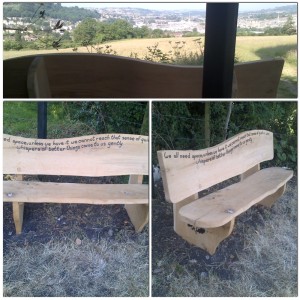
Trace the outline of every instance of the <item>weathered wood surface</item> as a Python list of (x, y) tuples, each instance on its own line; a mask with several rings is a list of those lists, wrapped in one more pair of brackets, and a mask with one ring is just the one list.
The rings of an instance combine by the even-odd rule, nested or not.
[(237, 216), (259, 202), (263, 200), (267, 197), (277, 192), (281, 187), (285, 185), (288, 180), (292, 178), (294, 172), (281, 168), (275, 167), (261, 170), (251, 176), (240, 182), (208, 195), (187, 205), (182, 207), (179, 211), (179, 214), (183, 221), (196, 227), (203, 228), (213, 228), (222, 226), (229, 222)]
[(107, 176), (128, 175), (135, 174), (148, 175), (148, 137), (139, 135), (113, 134), (95, 135), (64, 139), (31, 139), (12, 136), (4, 134), (3, 137), (3, 170), (4, 174), (32, 174), (55, 175), (101, 176)]
[(19, 181), (3, 181), (3, 201), (9, 202), (54, 203), (94, 204), (148, 204), (148, 185), (144, 184), (87, 184), (65, 183), (43, 182)]
[(272, 132), (261, 130), (253, 130), (244, 132), (233, 137), (220, 144), (210, 148), (192, 151), (187, 150), (179, 151), (174, 150), (158, 151), (158, 158), (163, 181), (166, 200), (176, 203), (198, 192), (225, 180), (245, 172), (259, 163), (273, 158), (273, 136)]
[[(198, 66), (182, 66), (153, 63), (129, 58), (96, 54), (49, 54), (41, 56), (44, 60), (52, 98), (175, 98), (202, 98), (202, 86), (203, 68)], [(266, 60), (236, 64), (235, 68), (236, 82), (233, 86), (235, 97), (240, 98), (275, 98), (283, 66), (283, 58)], [(3, 86), (4, 98), (28, 98), (27, 83), (28, 71), (32, 62), (37, 56), (29, 56), (4, 60)]]

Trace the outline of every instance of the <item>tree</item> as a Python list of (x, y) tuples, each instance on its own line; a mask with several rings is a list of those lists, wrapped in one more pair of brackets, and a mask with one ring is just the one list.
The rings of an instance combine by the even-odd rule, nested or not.
[(98, 23), (95, 19), (89, 18), (87, 18), (78, 25), (75, 29), (73, 33), (73, 35), (75, 42), (79, 43), (84, 46), (91, 45), (97, 34), (98, 28)]
[(296, 34), (296, 28), (295, 23), (291, 15), (289, 15), (286, 22), (283, 26), (282, 29), (282, 33), (285, 35), (292, 35)]

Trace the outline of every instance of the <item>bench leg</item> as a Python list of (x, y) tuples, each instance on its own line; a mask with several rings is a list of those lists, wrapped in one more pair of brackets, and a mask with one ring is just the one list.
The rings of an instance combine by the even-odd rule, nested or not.
[(178, 212), (181, 207), (193, 201), (197, 198), (197, 195), (194, 195), (180, 202), (173, 205), (174, 221), (174, 229), (177, 234), (190, 243), (197, 246), (206, 251), (211, 255), (215, 254), (216, 249), (220, 243), (222, 241), (231, 234), (234, 226), (234, 219), (228, 223), (220, 227), (214, 228), (195, 228), (192, 224), (188, 224), (180, 219)]
[[(129, 205), (125, 205), (125, 208), (131, 221), (134, 226), (137, 233), (141, 232), (146, 224), (148, 223), (149, 219), (149, 208), (148, 204), (127, 204)], [(141, 175), (130, 175), (128, 184), (142, 184), (143, 180), (143, 176)]]
[(20, 234), (22, 231), (23, 216), (24, 208), (24, 203), (18, 202), (14, 202), (12, 203), (13, 211), (13, 217), (15, 225), (16, 233), (16, 234)]
[(285, 191), (286, 187), (286, 184), (283, 185), (283, 186), (279, 188), (276, 192), (271, 195), (267, 196), (265, 199), (258, 203), (259, 204), (270, 208), (280, 196), (282, 196)]
[(142, 231), (144, 227), (148, 222), (149, 218), (149, 208), (147, 204), (129, 204), (125, 205), (125, 207), (126, 210), (131, 221), (134, 226), (137, 233)]

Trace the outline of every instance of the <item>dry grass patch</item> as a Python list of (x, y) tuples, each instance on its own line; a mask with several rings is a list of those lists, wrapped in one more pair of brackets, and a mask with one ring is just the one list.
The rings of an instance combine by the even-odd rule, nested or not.
[(93, 242), (86, 238), (81, 240), (71, 239), (63, 241), (58, 241), (52, 240), (45, 244), (35, 243), (29, 246), (11, 248), (7, 254), (4, 254), (4, 285), (3, 283), (4, 296), (40, 297), (85, 296), (108, 296), (147, 297), (149, 293), (148, 288), (148, 283), (149, 279), (148, 272), (148, 256), (147, 233), (140, 234), (137, 241), (129, 241), (125, 243), (120, 243), (115, 241), (101, 240), (98, 242)]
[[(171, 273), (167, 279), (169, 285), (168, 290), (165, 296), (174, 297), (174, 296), (187, 297), (216, 297), (220, 296), (243, 297), (296, 297), (298, 292), (297, 263), (297, 192), (296, 178), (289, 184), (286, 193), (276, 203), (271, 210), (265, 208), (265, 216), (261, 223), (257, 228), (245, 226), (242, 222), (237, 221), (236, 230), (242, 230), (245, 245), (243, 250), (236, 253), (237, 260), (226, 266), (220, 264), (219, 268), (228, 268), (233, 274), (232, 278), (225, 280), (221, 278), (217, 273), (218, 266), (214, 265), (209, 272), (197, 273), (191, 267), (180, 265)], [(153, 282), (154, 286), (161, 283), (158, 276)]]

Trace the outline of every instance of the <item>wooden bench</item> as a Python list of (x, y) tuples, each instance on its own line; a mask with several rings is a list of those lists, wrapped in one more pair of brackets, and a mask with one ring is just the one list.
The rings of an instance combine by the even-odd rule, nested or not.
[[(61, 54), (51, 54), (35, 56), (28, 56), (4, 60), (3, 65), (3, 80), (4, 98), (87, 98), (202, 98), (203, 66), (182, 66), (156, 63), (123, 57), (99, 54)], [(234, 87), (236, 98), (276, 98), (278, 86), (284, 63), (284, 59), (271, 59), (235, 64), (235, 75), (236, 83)]]
[[(124, 204), (128, 214), (137, 232), (140, 232), (148, 221), (148, 184), (143, 184), (143, 175), (148, 175), (148, 137), (141, 135), (117, 134), (106, 134), (60, 139), (32, 139), (3, 134), (3, 174), (16, 174), (16, 180), (3, 181), (3, 198), (5, 202), (13, 202), (13, 216), (17, 234), (21, 233), (22, 229), (24, 203), (64, 203), (87, 204)], [(112, 176), (120, 176), (129, 175), (129, 184), (92, 184), (22, 181), (23, 175), (38, 175), (85, 176), (89, 177)]]
[[(189, 242), (205, 250), (211, 254), (214, 254), (219, 243), (231, 234), (234, 226), (234, 221), (237, 216), (255, 204), (259, 204), (270, 207), (284, 192), (287, 181), (293, 176), (293, 171), (282, 168), (273, 167), (260, 170), (260, 162), (273, 159), (273, 133), (262, 130), (253, 130), (241, 133), (213, 147), (201, 150), (188, 150), (180, 151), (174, 150), (158, 151), (158, 157), (166, 200), (173, 203), (174, 223), (174, 231)], [(240, 174), (240, 182), (231, 185), (199, 199), (198, 193), (212, 186)]]

